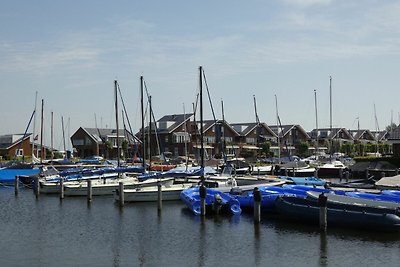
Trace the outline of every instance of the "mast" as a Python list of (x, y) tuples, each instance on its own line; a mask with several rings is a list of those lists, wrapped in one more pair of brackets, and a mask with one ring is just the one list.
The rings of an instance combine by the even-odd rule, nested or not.
[[(34, 145), (36, 138), (35, 139), (36, 123), (36, 115), (37, 97), (38, 93), (36, 90), (35, 97), (34, 113), (33, 126), (33, 131), (32, 138), (33, 136), (32, 143), (32, 163), (34, 163), (34, 157), (35, 157), (34, 153), (35, 147), (35, 143)], [(37, 158), (37, 155), (36, 156)]]
[(277, 97), (275, 94), (275, 99), (276, 113), (277, 127), (276, 125), (277, 129), (277, 135), (278, 151), (278, 164), (280, 163), (281, 153), (280, 149), (280, 145), (279, 128), (279, 123), (278, 106)]
[[(332, 136), (332, 78), (330, 75), (330, 91), (329, 89), (330, 95), (330, 133)], [(333, 145), (333, 138), (331, 138), (330, 143), (331, 143), (330, 146), (330, 162), (332, 162)]]
[(204, 184), (204, 153), (203, 134), (203, 102), (202, 83), (202, 76), (203, 70), (201, 65), (199, 68), (199, 79), (200, 99), (200, 141), (201, 145), (200, 149), (201, 161), (202, 174), (201, 175), (201, 183)]
[(44, 116), (43, 112), (44, 114), (44, 99), (42, 99), (41, 110), (41, 132), (40, 143), (41, 151), (40, 164), (44, 163), (43, 162), (44, 153), (43, 148), (43, 129), (44, 125), (43, 124)]
[(151, 103), (152, 99), (151, 95), (148, 96), (149, 100), (149, 126), (148, 137), (149, 159), (149, 170), (151, 170), (151, 154), (152, 156), (151, 147), (152, 149), (151, 145), (152, 123), (152, 105)]
[[(54, 137), (53, 122), (53, 111), (51, 111), (51, 161), (53, 161), (54, 157)], [(65, 149), (64, 150), (65, 152)]]
[(226, 146), (225, 129), (225, 124), (224, 107), (224, 103), (222, 99), (221, 100), (222, 117), (223, 125), (222, 123), (222, 127), (224, 127), (223, 136), (223, 147), (222, 151), (224, 151), (224, 161), (225, 163), (227, 159), (226, 150)]
[(115, 107), (116, 125), (116, 132), (117, 138), (116, 142), (117, 148), (117, 166), (120, 167), (120, 154), (119, 137), (119, 132), (118, 115), (118, 106), (117, 89), (117, 80), (114, 81), (115, 89)]
[[(260, 123), (257, 111), (257, 107), (255, 95), (253, 95), (253, 99), (255, 115), (256, 119), (256, 144), (257, 148), (259, 147), (259, 143), (260, 129)], [(259, 155), (258, 149), (257, 150), (257, 159)]]
[(314, 91), (314, 97), (315, 111), (316, 133), (316, 146), (315, 146), (316, 160), (318, 157), (319, 141), (319, 137), (318, 120), (317, 103), (317, 94), (315, 89)]
[(184, 144), (185, 160), (186, 172), (188, 168), (188, 161), (187, 144), (187, 132), (186, 121), (186, 117), (185, 106), (183, 102), (184, 121), (184, 123), (183, 127), (185, 135), (184, 136)]
[[(63, 141), (63, 147), (65, 154), (66, 152), (66, 148), (65, 137), (65, 133), (64, 120), (62, 115), (61, 119), (62, 123), (62, 127)], [(97, 126), (96, 127), (97, 129)]]
[(142, 128), (141, 126), (142, 146), (142, 162), (143, 172), (145, 172), (145, 137), (144, 120), (145, 120), (144, 115), (144, 103), (143, 97), (144, 99), (143, 84), (143, 76), (140, 76), (141, 102), (141, 120)]

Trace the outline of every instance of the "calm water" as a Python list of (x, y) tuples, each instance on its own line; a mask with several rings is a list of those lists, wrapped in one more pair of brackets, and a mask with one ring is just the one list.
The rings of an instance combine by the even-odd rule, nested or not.
[(37, 200), (31, 190), (25, 189), (16, 197), (13, 188), (0, 188), (0, 266), (353, 266), (399, 266), (400, 258), (400, 234), (376, 233), (361, 231), (329, 228), (327, 234), (320, 234), (318, 227), (296, 223), (284, 222), (265, 217), (258, 226), (254, 226), (252, 214), (245, 214), (235, 217), (208, 217), (203, 220), (191, 214), (180, 201), (164, 202), (162, 212), (158, 213), (156, 203), (144, 203), (126, 204), (122, 210), (114, 203), (112, 197), (94, 197), (93, 202), (88, 205), (85, 198), (66, 198), (62, 201), (56, 196), (41, 195)]

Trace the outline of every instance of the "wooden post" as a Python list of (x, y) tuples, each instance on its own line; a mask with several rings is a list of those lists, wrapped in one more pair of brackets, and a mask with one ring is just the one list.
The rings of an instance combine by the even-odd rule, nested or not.
[(87, 182), (87, 201), (90, 202), (92, 201), (92, 183), (91, 179), (88, 179)]
[(286, 167), (284, 170), (285, 177), (286, 176), (288, 176), (288, 171)]
[(60, 199), (64, 199), (64, 179), (62, 176), (60, 179)]
[(206, 191), (206, 187), (203, 185), (201, 185), (199, 189), (200, 199), (200, 205), (201, 215), (204, 216), (206, 215), (206, 205), (205, 201), (207, 192)]
[(341, 182), (343, 178), (343, 169), (339, 169), (339, 176)]
[(323, 192), (319, 196), (318, 200), (318, 204), (320, 208), (319, 217), (320, 229), (325, 232), (327, 228), (327, 196), (325, 196)]
[(19, 175), (15, 176), (14, 187), (15, 185), (15, 195), (17, 196), (19, 192), (19, 176), (17, 176)]
[(40, 193), (39, 177), (37, 176), (35, 177), (34, 178), (34, 186), (33, 184), (34, 193), (37, 199), (39, 197)]
[(349, 181), (350, 173), (349, 171), (346, 171), (345, 176), (346, 182), (348, 182)]
[(159, 181), (157, 185), (158, 189), (158, 210), (161, 210), (162, 208), (162, 186), (160, 182)]
[(254, 207), (254, 221), (255, 223), (259, 223), (261, 220), (261, 204), (262, 196), (260, 191), (256, 186), (253, 191)]
[(314, 177), (317, 178), (318, 178), (318, 169), (316, 166), (314, 173)]
[(296, 176), (295, 171), (295, 167), (293, 167), (292, 170), (292, 176), (295, 177)]
[(367, 167), (365, 174), (366, 175), (366, 179), (370, 178), (369, 177), (369, 171)]
[(119, 182), (118, 194), (119, 196), (119, 206), (122, 207), (124, 206), (124, 186), (123, 182)]

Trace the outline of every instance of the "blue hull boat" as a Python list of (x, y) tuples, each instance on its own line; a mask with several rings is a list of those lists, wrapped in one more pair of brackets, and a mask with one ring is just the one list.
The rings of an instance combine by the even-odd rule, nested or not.
[[(213, 210), (213, 206), (216, 204), (221, 206), (221, 213), (228, 213), (233, 215), (237, 215), (241, 214), (241, 210), (239, 201), (227, 194), (211, 188), (206, 188), (206, 196), (205, 201), (207, 213)], [(181, 199), (192, 212), (196, 215), (201, 215), (201, 208), (200, 187), (196, 186), (184, 190), (181, 192), (180, 197)], [(218, 203), (215, 202), (218, 198)]]
[[(281, 187), (277, 186), (260, 186), (258, 189), (260, 190), (262, 199), (261, 202), (261, 207), (263, 210), (274, 211), (276, 199), (281, 196), (294, 196), (300, 198), (306, 198), (309, 191), (313, 192), (322, 193), (333, 193), (334, 191), (328, 189), (312, 187), (308, 186), (296, 185), (286, 185)], [(240, 205), (244, 209), (252, 209), (254, 206), (254, 195), (253, 191), (246, 191), (242, 193), (240, 192), (230, 192), (231, 196), (238, 200)], [(337, 192), (343, 194), (345, 192)]]
[[(398, 208), (384, 202), (368, 200), (361, 200), (353, 197), (325, 194), (328, 198), (327, 205), (327, 224), (337, 225), (354, 228), (371, 229), (378, 231), (400, 231), (400, 214)], [(312, 193), (306, 198), (301, 198), (294, 196), (281, 196), (277, 199), (275, 204), (277, 212), (283, 217), (295, 220), (305, 221), (315, 223), (319, 223), (319, 214), (320, 208), (318, 204), (318, 194)]]
[(6, 168), (2, 168), (4, 169), (0, 169), (0, 185), (14, 185), (16, 176), (23, 176), (38, 175), (41, 169), (37, 168), (28, 168), (20, 169)]

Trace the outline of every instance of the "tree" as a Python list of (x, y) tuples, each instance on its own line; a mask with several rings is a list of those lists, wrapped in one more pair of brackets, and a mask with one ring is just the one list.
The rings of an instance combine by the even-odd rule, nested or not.
[(105, 143), (106, 151), (106, 158), (109, 158), (110, 150), (111, 150), (113, 146), (111, 141), (107, 140)]
[(308, 156), (308, 153), (309, 147), (308, 143), (304, 142), (303, 142), (299, 144), (297, 148), (298, 152), (300, 157), (304, 157)]
[(395, 123), (391, 123), (390, 125), (386, 126), (385, 130), (388, 132), (390, 132), (394, 129), (398, 127)]

